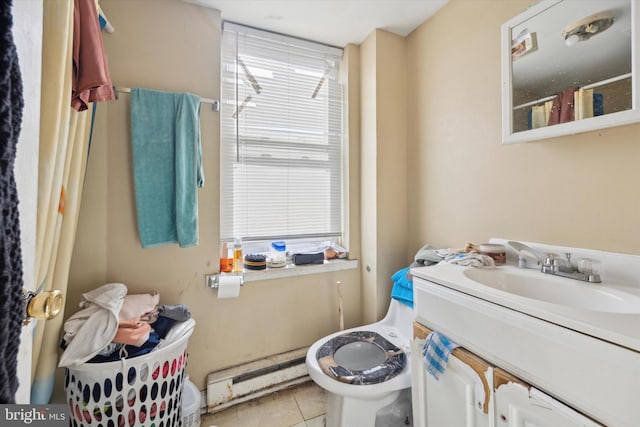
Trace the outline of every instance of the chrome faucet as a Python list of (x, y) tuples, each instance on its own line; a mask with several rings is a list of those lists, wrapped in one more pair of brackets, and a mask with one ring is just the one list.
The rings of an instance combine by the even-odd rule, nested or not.
[(547, 254), (545, 257), (541, 267), (541, 271), (548, 274), (561, 273), (573, 273), (577, 271), (571, 262), (571, 253), (565, 253), (565, 259), (560, 258), (553, 254)]
[(571, 261), (571, 253), (565, 253), (565, 260), (553, 254), (547, 254), (544, 259), (541, 269), (542, 273), (554, 275), (583, 281), (591, 283), (600, 283), (601, 279), (599, 274), (599, 270), (597, 267), (597, 263), (589, 259), (583, 259), (579, 260), (577, 268)]
[[(526, 245), (522, 243), (513, 241), (506, 242), (517, 252), (518, 256), (518, 265), (520, 268), (539, 268), (542, 264), (542, 260), (540, 256), (532, 249)], [(529, 263), (528, 259), (535, 259), (535, 266), (529, 267)]]
[[(518, 266), (521, 268), (539, 268), (542, 273), (554, 275), (583, 281), (591, 283), (600, 283), (601, 279), (599, 273), (598, 262), (585, 258), (578, 261), (577, 266), (572, 263), (571, 258), (571, 253), (565, 253), (565, 258), (561, 258), (555, 254), (547, 254), (543, 257), (539, 256), (533, 249), (519, 242), (509, 241), (508, 244), (515, 249), (518, 255)], [(536, 260), (535, 266), (530, 267), (528, 259), (532, 258)]]

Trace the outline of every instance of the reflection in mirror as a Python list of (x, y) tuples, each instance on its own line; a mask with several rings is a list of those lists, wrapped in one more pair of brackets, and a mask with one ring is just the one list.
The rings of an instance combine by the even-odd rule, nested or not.
[[(640, 117), (634, 106), (634, 68), (637, 34), (633, 33), (633, 18), (637, 14), (631, 0), (546, 0), (503, 25), (503, 76), (508, 77), (503, 83), (503, 124), (508, 127), (503, 130), (503, 142), (537, 139), (638, 121)], [(566, 127), (557, 125), (574, 122)], [(530, 130), (536, 137), (527, 135)], [(613, 115), (608, 118), (597, 117)]]
[(553, 13), (545, 13), (535, 16), (512, 29), (512, 34), (533, 42), (527, 44), (531, 49), (512, 53), (512, 76), (515, 132), (626, 110), (631, 109), (631, 0), (563, 1), (553, 6)]

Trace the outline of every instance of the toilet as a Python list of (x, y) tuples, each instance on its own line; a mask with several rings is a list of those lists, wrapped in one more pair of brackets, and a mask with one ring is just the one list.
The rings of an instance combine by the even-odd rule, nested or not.
[(411, 400), (410, 348), (414, 316), (413, 309), (392, 298), (386, 316), (379, 322), (334, 333), (315, 342), (309, 349), (306, 356), (306, 366), (313, 381), (328, 392), (326, 419), (326, 427), (404, 427), (412, 425)]

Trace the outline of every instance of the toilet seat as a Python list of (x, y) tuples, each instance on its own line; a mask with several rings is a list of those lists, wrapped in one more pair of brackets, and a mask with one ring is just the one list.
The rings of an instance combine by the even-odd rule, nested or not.
[[(316, 358), (321, 369), (326, 375), (340, 382), (357, 385), (377, 384), (389, 380), (402, 372), (407, 362), (407, 358), (405, 352), (376, 332), (365, 330), (356, 330), (332, 338), (320, 346), (316, 354)], [(363, 365), (356, 363), (352, 365), (343, 361), (341, 366), (336, 360), (336, 354), (341, 348), (345, 350), (346, 346), (362, 342), (362, 348), (367, 349), (367, 355), (372, 361), (371, 366)], [(349, 349), (343, 352), (352, 352), (351, 355), (358, 355), (358, 345), (353, 350)], [(349, 357), (338, 357), (338, 359), (348, 361)]]

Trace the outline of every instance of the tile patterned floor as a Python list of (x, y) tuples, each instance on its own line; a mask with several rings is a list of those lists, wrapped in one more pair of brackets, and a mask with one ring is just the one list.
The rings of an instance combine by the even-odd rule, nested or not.
[(213, 415), (201, 415), (201, 427), (324, 427), (327, 397), (326, 392), (311, 381), (296, 387), (271, 394), (258, 399), (240, 404)]

